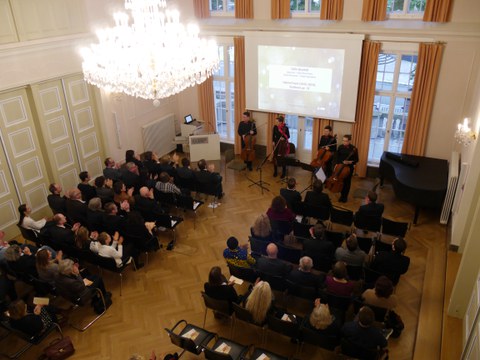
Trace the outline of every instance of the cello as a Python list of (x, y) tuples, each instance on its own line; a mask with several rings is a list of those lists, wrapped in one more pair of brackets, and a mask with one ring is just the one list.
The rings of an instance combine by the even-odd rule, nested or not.
[(324, 165), (328, 163), (333, 156), (333, 152), (329, 150), (329, 147), (337, 144), (336, 142), (331, 144), (321, 147), (318, 151), (315, 159), (313, 160), (312, 161), (310, 165), (316, 168), (324, 167)]
[[(342, 164), (336, 164), (332, 175), (325, 182), (324, 188), (328, 189), (331, 193), (338, 193), (342, 191), (344, 180), (350, 175), (351, 171), (350, 166), (346, 164), (340, 163)], [(358, 148), (354, 147), (352, 151), (344, 161), (348, 160), (354, 155)]]
[(244, 136), (245, 147), (242, 149), (241, 156), (242, 160), (246, 162), (253, 162), (255, 159), (255, 151), (254, 147), (256, 142), (256, 135), (255, 135), (248, 134)]

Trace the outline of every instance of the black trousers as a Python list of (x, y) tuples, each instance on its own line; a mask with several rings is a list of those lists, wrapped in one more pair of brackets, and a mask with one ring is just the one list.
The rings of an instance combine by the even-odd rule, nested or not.
[(345, 199), (345, 201), (348, 197), (349, 192), (351, 187), (352, 173), (350, 173), (350, 175), (345, 178), (343, 182), (343, 185), (341, 193), (341, 197)]

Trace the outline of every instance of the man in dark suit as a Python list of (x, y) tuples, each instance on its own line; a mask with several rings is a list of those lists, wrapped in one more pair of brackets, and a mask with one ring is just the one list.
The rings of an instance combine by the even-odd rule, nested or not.
[(142, 216), (146, 221), (156, 221), (157, 217), (165, 213), (163, 209), (161, 208), (159, 204), (154, 198), (153, 194), (153, 190), (146, 187), (142, 187), (137, 195), (134, 196), (135, 200), (135, 208)]
[(106, 179), (112, 179), (114, 183), (122, 179), (122, 173), (120, 169), (119, 170), (114, 160), (110, 157), (109, 157), (105, 159), (104, 163), (106, 167), (103, 170), (103, 175), (104, 175)]
[(82, 226), (87, 226), (87, 212), (88, 208), (86, 203), (81, 199), (82, 195), (79, 189), (76, 188), (69, 191), (68, 196), (70, 197), (66, 201), (66, 215), (70, 223), (73, 224), (79, 222)]
[(284, 276), (288, 274), (291, 270), (291, 266), (282, 260), (277, 258), (278, 252), (278, 247), (273, 243), (269, 243), (266, 250), (267, 254), (267, 257), (262, 257), (257, 259), (256, 266), (259, 271), (270, 275), (277, 276)]
[(62, 188), (60, 184), (52, 183), (49, 187), (49, 192), (50, 190), (51, 194), (47, 196), (47, 200), (50, 207), (54, 215), (58, 213), (66, 214), (66, 200), (65, 196), (61, 197)]
[(97, 196), (96, 191), (94, 186), (90, 185), (90, 181), (91, 179), (89, 174), (88, 171), (82, 171), (79, 175), (79, 177), (81, 181), (77, 186), (79, 190), (80, 190), (82, 195), (82, 199), (88, 204), (88, 203), (92, 198)]
[(328, 194), (323, 193), (323, 183), (318, 179), (313, 182), (312, 191), (307, 191), (304, 202), (309, 205), (328, 208), (330, 211), (332, 204)]
[(375, 257), (371, 265), (371, 268), (376, 271), (389, 275), (391, 275), (391, 280), (396, 284), (401, 275), (406, 273), (409, 267), (410, 262), (410, 258), (404, 255), (403, 254), (407, 247), (406, 241), (402, 238), (398, 238), (393, 241), (392, 246), (392, 251), (380, 251)]
[(122, 173), (122, 177), (123, 181), (124, 182), (127, 189), (132, 188), (134, 188), (134, 193), (138, 193), (139, 190), (141, 186), (141, 182), (138, 167), (134, 162), (130, 162), (126, 163), (125, 168)]
[(292, 210), (295, 208), (295, 204), (301, 202), (302, 200), (301, 194), (295, 189), (296, 187), (296, 182), (295, 178), (289, 178), (287, 182), (287, 188), (284, 188), (280, 189), (280, 195), (285, 199), (287, 203), (287, 207)]
[(206, 160), (202, 159), (197, 162), (198, 170), (195, 174), (196, 181), (200, 184), (204, 186), (211, 187), (214, 191), (215, 195), (220, 199), (224, 196), (222, 185), (222, 176), (217, 172), (215, 172), (214, 164), (207, 165)]
[(110, 203), (105, 204), (105, 211), (103, 219), (103, 230), (112, 236), (118, 231), (122, 235), (124, 235), (125, 229), (126, 219), (122, 216), (118, 215), (118, 209), (116, 204), (112, 202), (108, 202)]
[(325, 274), (321, 273), (318, 275), (313, 274), (311, 271), (313, 267), (313, 261), (309, 256), (305, 256), (300, 259), (299, 264), (299, 268), (293, 270), (288, 274), (287, 279), (296, 284), (309, 287), (322, 288), (325, 280)]
[(53, 221), (55, 225), (48, 228), (46, 236), (49, 236), (51, 242), (61, 248), (67, 246), (74, 246), (75, 242), (75, 233), (80, 226), (80, 223), (75, 223), (71, 228), (67, 223), (66, 216), (60, 213), (53, 216)]
[(382, 204), (376, 203), (377, 199), (377, 195), (374, 191), (370, 191), (367, 193), (366, 200), (366, 204), (359, 207), (358, 212), (359, 213), (366, 216), (370, 216), (377, 217), (381, 218), (383, 214), (384, 210), (384, 205)]
[(323, 271), (327, 271), (330, 270), (334, 259), (334, 247), (332, 243), (325, 238), (325, 226), (319, 223), (310, 229), (311, 237), (310, 239), (305, 239), (303, 243), (303, 251), (304, 255), (311, 257), (313, 261), (317, 268)]

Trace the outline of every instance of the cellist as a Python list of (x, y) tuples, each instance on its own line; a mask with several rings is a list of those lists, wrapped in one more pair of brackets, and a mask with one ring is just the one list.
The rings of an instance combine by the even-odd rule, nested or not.
[(334, 158), (334, 162), (335, 166), (343, 164), (349, 166), (350, 170), (350, 174), (343, 180), (343, 186), (341, 192), (341, 197), (339, 198), (339, 202), (346, 203), (348, 199), (348, 195), (350, 190), (351, 185), (351, 181), (353, 174), (354, 170), (354, 166), (358, 161), (358, 149), (351, 144), (351, 135), (344, 135), (342, 141), (342, 145), (338, 146), (336, 154)]
[[(274, 148), (274, 172), (273, 176), (276, 177), (277, 175), (277, 157), (283, 157), (288, 155), (290, 148), (289, 141), (290, 135), (288, 127), (285, 123), (285, 120), (283, 116), (279, 115), (276, 119), (277, 121), (277, 125), (274, 125), (272, 133), (272, 140)], [(281, 178), (285, 178), (286, 174), (286, 166), (285, 163), (282, 167), (282, 171)]]
[[(251, 116), (249, 111), (245, 111), (242, 115), (242, 120), (239, 124), (237, 132), (241, 139), (242, 152), (246, 150), (247, 143), (246, 142), (246, 136), (253, 136), (257, 135), (257, 131), (256, 126), (254, 120), (249, 116)], [(248, 170), (253, 171), (252, 165), (252, 161), (244, 160)], [(248, 151), (255, 151), (252, 145), (252, 149), (248, 149)]]
[[(318, 150), (325, 148), (335, 154), (335, 153), (337, 149), (336, 141), (337, 143), (336, 137), (333, 136), (333, 131), (332, 126), (328, 125), (324, 127), (324, 131), (322, 136), (321, 136), (319, 141)], [(331, 160), (324, 164), (325, 175), (329, 178), (332, 174), (332, 162)]]

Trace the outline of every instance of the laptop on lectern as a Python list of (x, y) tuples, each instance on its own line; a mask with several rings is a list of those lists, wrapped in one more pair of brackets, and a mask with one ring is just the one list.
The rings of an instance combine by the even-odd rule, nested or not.
[(190, 124), (194, 122), (194, 120), (191, 114), (189, 114), (184, 117), (185, 123), (186, 124)]

